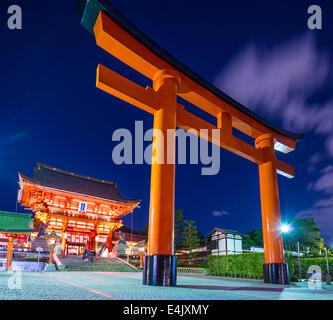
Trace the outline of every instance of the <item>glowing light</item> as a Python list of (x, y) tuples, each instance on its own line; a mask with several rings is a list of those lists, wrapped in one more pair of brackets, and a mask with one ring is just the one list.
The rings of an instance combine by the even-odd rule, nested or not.
[(282, 224), (280, 228), (280, 229), (283, 233), (287, 233), (291, 231), (292, 228), (291, 227), (289, 224)]

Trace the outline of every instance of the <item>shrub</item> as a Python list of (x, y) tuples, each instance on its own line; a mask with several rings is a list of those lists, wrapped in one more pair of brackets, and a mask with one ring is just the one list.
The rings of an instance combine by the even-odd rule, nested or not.
[[(208, 267), (210, 275), (232, 277), (259, 279), (263, 279), (263, 275), (264, 253), (245, 253), (241, 254), (226, 255), (214, 256), (208, 256)], [(324, 258), (301, 258), (302, 277), (306, 279), (308, 268), (312, 265), (318, 265), (325, 274), (327, 270), (326, 259)], [(286, 254), (285, 259), (289, 267), (289, 275), (291, 281), (297, 281), (299, 273), (298, 258)], [(333, 275), (333, 258), (329, 258), (330, 273)]]
[[(322, 272), (325, 273), (327, 272), (327, 267), (326, 258), (323, 257), (319, 258), (300, 258), (301, 264), (302, 277), (305, 278), (307, 277), (307, 272), (309, 267), (313, 265), (316, 265), (320, 267)], [(286, 262), (288, 263), (290, 275), (297, 279), (299, 278), (299, 265), (298, 258), (287, 255), (286, 256)], [(333, 276), (333, 258), (328, 259), (330, 271), (331, 276)]]
[(209, 274), (212, 275), (232, 277), (251, 278), (259, 279), (264, 277), (263, 276), (264, 253), (245, 253), (243, 254), (239, 254), (220, 256), (208, 256), (208, 262)]

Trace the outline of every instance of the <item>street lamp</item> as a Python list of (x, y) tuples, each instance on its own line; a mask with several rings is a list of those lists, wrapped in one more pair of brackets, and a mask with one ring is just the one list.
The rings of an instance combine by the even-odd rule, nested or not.
[(143, 266), (143, 256), (145, 252), (145, 248), (143, 247), (139, 247), (138, 251), (139, 249), (140, 259), (140, 268), (144, 267)]
[(129, 264), (129, 256), (131, 252), (131, 249), (129, 248), (128, 247), (125, 251), (125, 252), (127, 256), (127, 261)]
[[(280, 229), (282, 233), (287, 233), (291, 232), (293, 228), (292, 227), (290, 224), (281, 224)], [(302, 277), (301, 274), (301, 269), (300, 252), (300, 245), (298, 240), (297, 243), (298, 258), (299, 270), (299, 280), (300, 282)]]
[(53, 230), (52, 232), (46, 235), (45, 238), (47, 238), (49, 243), (50, 249), (49, 265), (53, 263), (53, 255), (54, 247), (56, 243), (56, 239), (59, 238), (60, 238)]
[(137, 244), (137, 246), (139, 251), (140, 257), (140, 269), (143, 265), (143, 257), (147, 248), (148, 248), (148, 246), (145, 240), (144, 240)]
[(292, 229), (291, 225), (287, 224), (282, 224), (280, 227), (281, 232), (284, 233), (289, 233)]
[(330, 271), (328, 258), (327, 247), (325, 246), (326, 261), (327, 265), (326, 283), (326, 284), (330, 285), (331, 284), (331, 280)]

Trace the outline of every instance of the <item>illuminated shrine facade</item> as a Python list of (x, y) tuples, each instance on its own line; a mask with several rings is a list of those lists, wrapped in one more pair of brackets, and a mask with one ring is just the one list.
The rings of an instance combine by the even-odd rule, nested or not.
[(27, 177), (19, 173), (19, 184), (18, 203), (22, 206), (33, 210), (35, 232), (30, 235), (33, 242), (42, 228), (47, 233), (55, 231), (60, 237), (56, 244), (57, 252), (61, 251), (65, 254), (82, 254), (86, 248), (100, 252), (112, 252), (112, 232), (122, 227), (122, 222), (119, 218), (131, 212), (142, 200), (133, 200), (122, 197), (118, 190), (116, 182), (107, 181), (89, 177), (55, 168), (38, 162), (34, 170), (34, 178)]

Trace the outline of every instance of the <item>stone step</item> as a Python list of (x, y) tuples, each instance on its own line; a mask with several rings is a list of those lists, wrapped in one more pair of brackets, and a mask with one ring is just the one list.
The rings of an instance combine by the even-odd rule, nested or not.
[(36, 248), (40, 247), (43, 248), (43, 253), (48, 252), (50, 251), (49, 244), (47, 239), (40, 237), (38, 237), (34, 239), (31, 244), (32, 251), (36, 251)]
[(61, 262), (65, 267), (65, 270), (70, 271), (102, 271), (125, 272), (132, 272), (133, 269), (121, 262), (116, 259), (104, 258), (99, 257), (95, 258), (93, 262), (88, 261), (84, 261), (81, 256), (57, 256)]

